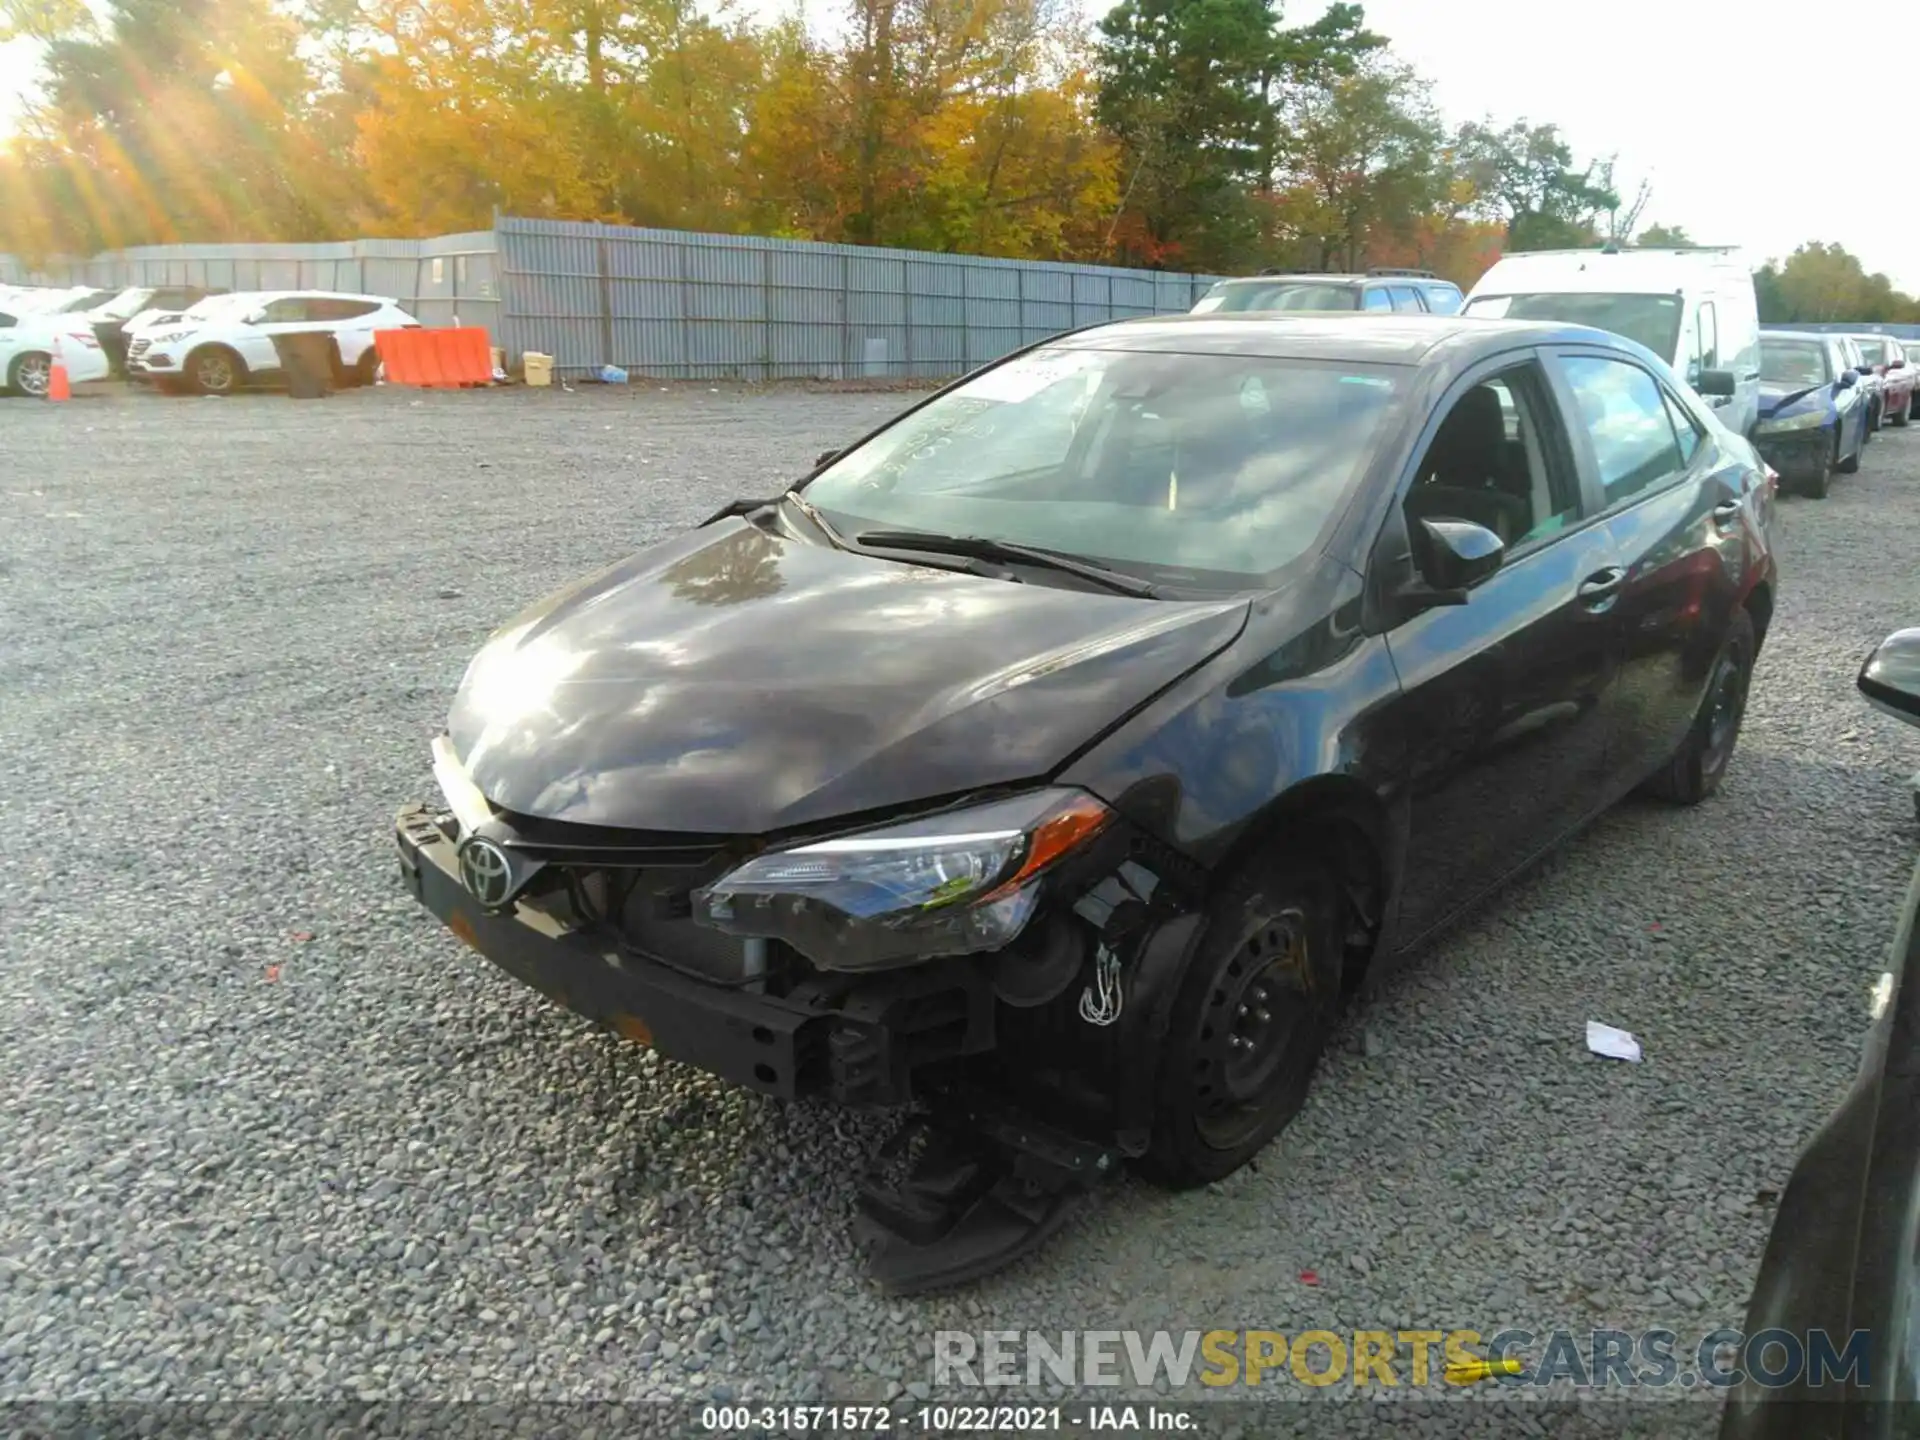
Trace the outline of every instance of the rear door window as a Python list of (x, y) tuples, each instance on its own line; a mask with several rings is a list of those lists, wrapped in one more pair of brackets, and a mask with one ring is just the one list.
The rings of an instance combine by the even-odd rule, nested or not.
[(1720, 369), (1718, 345), (1717, 311), (1714, 302), (1705, 301), (1700, 304), (1696, 319), (1698, 335), (1698, 350), (1702, 369)]
[(1428, 308), (1434, 314), (1449, 315), (1459, 312), (1463, 302), (1462, 294), (1457, 288), (1450, 285), (1433, 284), (1424, 287), (1422, 292)]
[(1392, 308), (1391, 298), (1386, 287), (1370, 287), (1363, 292), (1362, 309), (1369, 311), (1386, 311)]
[(282, 297), (268, 303), (262, 310), (261, 324), (271, 324), (301, 322), (312, 318), (309, 308), (313, 302), (304, 297)]
[(1424, 313), (1425, 308), (1416, 290), (1409, 286), (1393, 286), (1390, 291), (1393, 308), (1397, 311), (1420, 313)]

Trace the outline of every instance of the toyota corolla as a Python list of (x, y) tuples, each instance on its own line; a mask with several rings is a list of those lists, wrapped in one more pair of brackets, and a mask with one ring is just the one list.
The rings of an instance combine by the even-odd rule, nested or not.
[(861, 1193), (859, 1225), (876, 1276), (898, 1290), (951, 1282), (994, 1267), (1050, 1231), (1075, 1193), (1130, 1162), (1175, 1187), (1219, 1180), (1252, 1159), (1298, 1111), (1345, 996), (1542, 852), (1636, 787), (1695, 804), (1726, 774), (1775, 598), (1766, 466), (1648, 351), (1615, 335), (1549, 323), (1430, 317), (1225, 315), (1130, 321), (1057, 337), (953, 384), (812, 469), (539, 604), (494, 635), (471, 663), (432, 755), (441, 801), (404, 808), (395, 828), (403, 877), (422, 904), (479, 953), (572, 1010), (674, 1058), (770, 1095), (903, 1108), (903, 1128)]

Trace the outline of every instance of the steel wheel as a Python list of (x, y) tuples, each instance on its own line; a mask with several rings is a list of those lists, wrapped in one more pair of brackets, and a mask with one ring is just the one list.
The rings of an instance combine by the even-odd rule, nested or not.
[(52, 366), (51, 357), (35, 351), (18, 357), (13, 365), (10, 380), (10, 387), (31, 398), (44, 398), (50, 390)]
[(1323, 865), (1280, 849), (1252, 855), (1217, 886), (1201, 936), (1175, 997), (1161, 1054), (1152, 1058), (1159, 1076), (1153, 1138), (1139, 1166), (1162, 1183), (1179, 1188), (1216, 1181), (1244, 1165), (1299, 1112), (1340, 1009), (1344, 900), (1335, 876)]
[(1310, 1020), (1314, 1001), (1312, 977), (1307, 964), (1306, 917), (1299, 908), (1290, 908), (1244, 938), (1212, 991), (1201, 1036), (1201, 1053), (1195, 1064), (1198, 1129), (1217, 1148), (1233, 1148), (1259, 1122), (1265, 1101), (1275, 1090), (1296, 1081), (1304, 1066), (1298, 1039)]

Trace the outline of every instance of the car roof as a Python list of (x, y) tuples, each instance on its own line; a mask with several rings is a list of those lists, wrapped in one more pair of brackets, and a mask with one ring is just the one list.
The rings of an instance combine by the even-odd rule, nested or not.
[(1169, 353), (1211, 353), (1413, 366), (1425, 363), (1432, 351), (1441, 346), (1467, 363), (1478, 356), (1512, 348), (1517, 343), (1578, 343), (1625, 350), (1638, 349), (1610, 332), (1560, 322), (1381, 312), (1288, 313), (1249, 311), (1134, 318), (1074, 331), (1047, 343), (1054, 346), (1082, 349), (1119, 349)]
[(1799, 341), (1821, 341), (1834, 338), (1843, 338), (1839, 332), (1824, 332), (1768, 329), (1762, 331), (1760, 337), (1763, 344), (1770, 339), (1787, 339)]

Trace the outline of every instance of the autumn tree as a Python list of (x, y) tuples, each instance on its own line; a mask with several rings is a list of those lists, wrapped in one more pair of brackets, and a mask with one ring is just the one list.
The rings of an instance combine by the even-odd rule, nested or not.
[(1294, 262), (1308, 269), (1356, 269), (1369, 247), (1412, 237), (1418, 219), (1444, 200), (1451, 178), (1441, 158), (1445, 135), (1422, 83), (1405, 66), (1374, 61), (1347, 75), (1335, 75), (1296, 105), (1294, 121), (1279, 151), (1281, 182), (1273, 203), (1275, 249), (1291, 250)]

